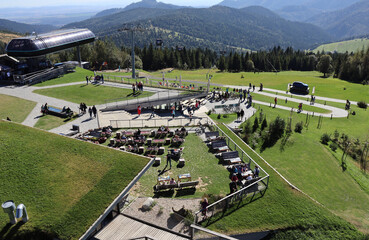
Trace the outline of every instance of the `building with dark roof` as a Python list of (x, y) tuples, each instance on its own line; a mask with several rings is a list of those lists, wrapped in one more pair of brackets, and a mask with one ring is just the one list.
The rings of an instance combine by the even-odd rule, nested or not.
[(33, 33), (31, 36), (17, 38), (10, 41), (6, 47), (6, 51), (9, 56), (18, 57), (22, 57), (27, 58), (40, 56), (55, 52), (73, 47), (77, 47), (80, 45), (92, 42), (96, 39), (95, 35), (88, 29), (64, 29), (38, 35)]

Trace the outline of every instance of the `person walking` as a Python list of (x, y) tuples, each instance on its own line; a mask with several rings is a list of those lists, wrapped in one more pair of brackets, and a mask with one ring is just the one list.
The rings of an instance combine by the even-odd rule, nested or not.
[(242, 121), (245, 113), (243, 109), (241, 109), (240, 116), (241, 114), (240, 118), (241, 116), (241, 121)]
[(95, 106), (96, 105), (93, 105), (92, 110), (93, 113), (95, 118), (96, 118), (97, 114), (97, 110)]
[(207, 217), (207, 208), (209, 204), (207, 198), (204, 198), (201, 204), (201, 209), (202, 207), (201, 211), (204, 218), (205, 220)]
[(92, 117), (92, 108), (90, 106), (88, 110), (90, 117), (91, 119)]
[(173, 105), (171, 109), (172, 115), (173, 120), (175, 116), (175, 108)]
[(86, 77), (86, 85), (88, 85), (88, 84), (89, 79), (87, 75)]
[(274, 109), (276, 107), (277, 103), (277, 97), (275, 97), (274, 102)]
[(104, 75), (101, 75), (101, 79), (103, 85), (104, 83)]
[(169, 153), (167, 155), (167, 161), (165, 169), (168, 165), (168, 163), (170, 167), (169, 168), (170, 170), (172, 166), (171, 161), (171, 157)]
[(138, 116), (142, 115), (141, 114), (141, 106), (139, 105), (137, 109)]

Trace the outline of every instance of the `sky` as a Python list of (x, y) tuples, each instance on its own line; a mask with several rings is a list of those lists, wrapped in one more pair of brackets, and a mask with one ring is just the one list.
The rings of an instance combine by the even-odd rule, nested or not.
[[(86, 5), (90, 6), (93, 5), (97, 6), (116, 7), (124, 7), (134, 2), (139, 2), (139, 0), (61, 0), (63, 1), (57, 0), (51, 0), (47, 1), (43, 0), (31, 0), (27, 1), (21, 0), (14, 0), (10, 1), (4, 0), (0, 0), (0, 8), (7, 8), (31, 7), (57, 6), (63, 5), (64, 6), (73, 5), (77, 5), (81, 6)], [(222, 1), (220, 0), (157, 0), (160, 2), (183, 6), (204, 7), (212, 6)], [(0, 17), (1, 19), (1, 12)]]

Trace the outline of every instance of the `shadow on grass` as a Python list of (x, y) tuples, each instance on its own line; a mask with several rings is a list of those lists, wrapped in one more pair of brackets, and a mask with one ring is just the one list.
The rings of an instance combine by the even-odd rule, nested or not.
[(255, 192), (252, 196), (237, 202), (232, 203), (228, 204), (231, 206), (227, 207), (225, 206), (222, 211), (220, 211), (209, 217), (205, 219), (199, 221), (199, 224), (206, 227), (210, 225), (215, 223), (224, 217), (229, 215), (238, 210), (259, 199), (263, 197), (268, 188), (263, 189), (265, 190), (259, 192)]
[(196, 193), (196, 188), (194, 187), (190, 188), (182, 189), (177, 190), (175, 197), (180, 197), (184, 196), (193, 195)]
[(174, 190), (172, 189), (170, 189), (170, 190), (158, 192), (155, 192), (153, 198), (161, 198), (159, 197), (168, 198), (172, 198), (174, 194)]

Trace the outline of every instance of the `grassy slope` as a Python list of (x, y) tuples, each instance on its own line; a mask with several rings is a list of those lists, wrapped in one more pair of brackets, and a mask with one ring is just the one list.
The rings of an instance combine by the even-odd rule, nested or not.
[(34, 86), (39, 87), (56, 85), (61, 84), (77, 82), (85, 82), (85, 77), (88, 76), (93, 76), (94, 74), (92, 71), (88, 70), (78, 67), (76, 67), (75, 72), (71, 73), (69, 73), (59, 78), (54, 79), (50, 80), (34, 85)]
[(0, 103), (1, 101), (0, 110), (0, 119), (6, 119), (8, 116), (12, 121), (21, 123), (25, 120), (28, 115), (36, 105), (36, 103), (31, 101), (29, 101), (15, 97), (0, 94)]
[(321, 53), (324, 49), (325, 52), (331, 52), (336, 51), (340, 53), (345, 53), (346, 51), (350, 53), (353, 52), (361, 51), (362, 49), (366, 50), (369, 46), (369, 39), (365, 38), (363, 39), (356, 39), (345, 41), (337, 42), (328, 44), (324, 44), (320, 46), (313, 50), (316, 54), (319, 50)]
[[(356, 84), (332, 78), (322, 78), (322, 74), (318, 72), (301, 72), (291, 71), (281, 72), (277, 74), (273, 73), (262, 73), (256, 74), (247, 72), (235, 73), (221, 73), (213, 70), (209, 73), (213, 75), (211, 83), (246, 86), (250, 83), (258, 87), (262, 82), (265, 88), (273, 88), (285, 91), (287, 88), (287, 84), (296, 81), (301, 81), (309, 84), (310, 88), (314, 86), (316, 87), (315, 95), (343, 99), (349, 99), (353, 101), (359, 101), (363, 100), (369, 103), (369, 86), (364, 86), (360, 84)], [(175, 70), (165, 75), (168, 78), (174, 78), (177, 76), (182, 75), (182, 79), (189, 80), (194, 80), (207, 82), (206, 75), (209, 70), (207, 69), (201, 69), (203, 70), (185, 71)], [(159, 72), (155, 72), (150, 75), (161, 77), (163, 73)], [(244, 74), (244, 78), (240, 77)]]
[(45, 130), (50, 130), (54, 128), (58, 127), (65, 124), (74, 119), (65, 118), (61, 118), (56, 116), (50, 115), (44, 115), (40, 117), (34, 126), (36, 128), (37, 128)]
[[(242, 207), (231, 214), (222, 218), (208, 227), (217, 231), (222, 230), (228, 233), (237, 233), (246, 231), (268, 230), (277, 229), (290, 229), (291, 234), (288, 239), (360, 239), (362, 236), (354, 227), (340, 218), (335, 216), (326, 209), (316, 204), (303, 195), (293, 190), (270, 168), (265, 164), (240, 140), (231, 132), (224, 127), (220, 127), (239, 144), (260, 166), (270, 174), (269, 188), (266, 193), (265, 196), (249, 204)], [(286, 230), (282, 230), (279, 234), (283, 234)], [(297, 238), (292, 235), (300, 236)], [(281, 235), (277, 235), (276, 238)]]
[[(81, 102), (85, 102), (89, 106), (93, 105), (104, 104), (106, 100), (122, 98), (121, 100), (127, 100), (137, 98), (137, 97), (128, 96), (132, 93), (132, 89), (126, 89), (110, 87), (105, 86), (101, 85), (94, 85), (90, 84), (88, 85), (82, 84), (80, 85), (74, 85), (54, 88), (40, 89), (33, 91), (36, 93), (65, 100), (79, 104)], [(144, 92), (137, 96), (139, 98), (151, 96), (155, 93), (149, 92)]]
[[(224, 195), (228, 192), (229, 173), (223, 166), (218, 164), (218, 160), (209, 150), (205, 143), (198, 137), (194, 134), (189, 134), (186, 138), (184, 145), (183, 143), (184, 150), (183, 157), (186, 162), (184, 168), (176, 168), (177, 163), (172, 160), (172, 169), (162, 175), (165, 176), (170, 176), (176, 179), (179, 174), (190, 173), (193, 180), (200, 180), (200, 188), (194, 193), (188, 195), (184, 195), (184, 197), (198, 198), (203, 196), (204, 193), (211, 193)], [(161, 155), (161, 165), (157, 167), (152, 167), (140, 180), (140, 187), (135, 193), (146, 196), (153, 196), (153, 186), (156, 184), (159, 170), (163, 170), (166, 163), (166, 159), (165, 155)], [(170, 197), (181, 197), (180, 194), (176, 194)]]
[(14, 200), (16, 204), (22, 203), (26, 205), (31, 220), (23, 225), (16, 225), (7, 232), (4, 227), (8, 220), (5, 214), (0, 214), (0, 228), (3, 228), (0, 238), (11, 239), (24, 234), (24, 239), (29, 239), (29, 234), (35, 233), (39, 229), (46, 232), (55, 233), (62, 239), (78, 239), (87, 229), (147, 163), (147, 159), (114, 151), (80, 141), (74, 140), (19, 125), (6, 122), (0, 122), (0, 167), (2, 171), (0, 178), (0, 194), (2, 201), (10, 199)]
[[(345, 133), (352, 137), (366, 139), (368, 132), (367, 120), (369, 117), (369, 112), (353, 107), (358, 114), (347, 119), (324, 119), (322, 129), (316, 129), (318, 118), (312, 118), (309, 126), (309, 130), (303, 130), (303, 134), (293, 134), (288, 141), (283, 150), (281, 150), (281, 140), (273, 147), (265, 150), (262, 154), (265, 158), (292, 182), (300, 188), (334, 212), (355, 225), (364, 232), (368, 233), (369, 225), (369, 211), (363, 202), (369, 202), (369, 197), (352, 178), (348, 172), (343, 172), (337, 161), (331, 153), (319, 142), (320, 136), (324, 133), (333, 133), (336, 129), (341, 133)], [(272, 109), (263, 107), (263, 110), (267, 117), (268, 121), (274, 120), (276, 116), (280, 116), (286, 120), (290, 113), (286, 111), (275, 111)], [(297, 122), (302, 120), (305, 124), (306, 117), (295, 113), (293, 115), (292, 129)], [(253, 123), (253, 117), (250, 122)]]

